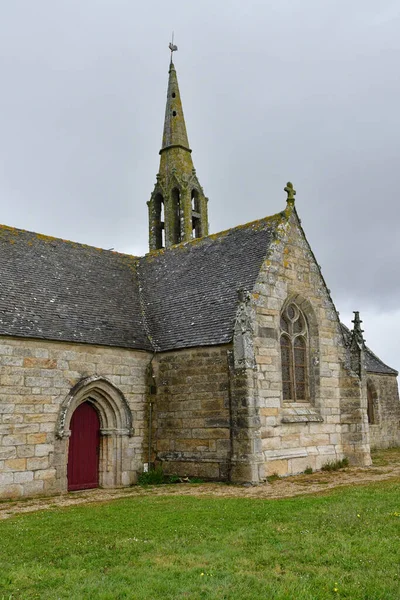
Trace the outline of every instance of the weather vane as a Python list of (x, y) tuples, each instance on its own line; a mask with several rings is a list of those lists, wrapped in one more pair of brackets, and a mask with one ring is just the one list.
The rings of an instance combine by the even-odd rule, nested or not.
[(174, 32), (172, 32), (172, 40), (169, 44), (169, 48), (171, 51), (171, 64), (172, 62), (172, 58), (173, 52), (178, 50), (178, 48), (175, 44), (174, 46)]

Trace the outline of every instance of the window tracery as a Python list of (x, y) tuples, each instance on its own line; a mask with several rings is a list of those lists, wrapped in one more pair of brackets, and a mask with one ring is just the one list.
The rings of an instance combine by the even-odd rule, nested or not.
[(280, 324), (281, 332), (280, 341), (281, 351), (282, 373), (283, 400), (287, 402), (302, 402), (309, 401), (310, 397), (309, 392), (309, 379), (308, 364), (309, 360), (307, 324), (304, 316), (300, 310), (294, 303), (290, 303), (284, 309), (281, 315)]

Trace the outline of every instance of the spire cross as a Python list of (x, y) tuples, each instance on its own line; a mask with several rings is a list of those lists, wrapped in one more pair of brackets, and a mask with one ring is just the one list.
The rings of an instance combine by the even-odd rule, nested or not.
[(173, 52), (178, 50), (178, 48), (175, 44), (174, 46), (174, 32), (172, 32), (172, 39), (170, 43), (169, 44), (169, 48), (171, 52), (171, 62), (172, 64), (172, 60)]
[(296, 195), (296, 191), (294, 188), (292, 183), (291, 182), (287, 182), (287, 184), (285, 188), (284, 189), (285, 192), (287, 192), (287, 202), (291, 204), (294, 204), (295, 199), (294, 196)]

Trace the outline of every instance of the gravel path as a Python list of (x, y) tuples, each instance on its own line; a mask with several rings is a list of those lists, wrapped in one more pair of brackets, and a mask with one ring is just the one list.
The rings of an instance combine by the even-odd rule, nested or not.
[(320, 472), (309, 475), (300, 475), (283, 478), (267, 483), (255, 486), (229, 485), (222, 483), (189, 484), (187, 483), (168, 485), (124, 488), (107, 490), (99, 489), (67, 493), (57, 496), (0, 502), (0, 519), (6, 519), (19, 514), (54, 508), (73, 506), (84, 504), (107, 502), (115, 499), (122, 498), (161, 495), (174, 495), (247, 498), (276, 499), (324, 492), (329, 489), (352, 485), (360, 485), (387, 480), (400, 481), (400, 449), (392, 449), (378, 452), (374, 458), (374, 466), (365, 468), (349, 468), (334, 472)]

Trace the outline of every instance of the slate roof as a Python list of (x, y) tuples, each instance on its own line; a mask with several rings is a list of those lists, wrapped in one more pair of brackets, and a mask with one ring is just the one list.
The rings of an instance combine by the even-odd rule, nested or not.
[[(365, 367), (367, 372), (375, 373), (380, 374), (389, 374), (398, 375), (398, 371), (392, 368), (387, 365), (373, 353), (371, 349), (365, 346)], [(351, 338), (351, 331), (347, 327), (347, 326), (341, 323), (342, 330), (346, 341), (349, 345)]]
[(151, 349), (143, 323), (136, 272), (136, 258), (22, 230), (0, 226), (0, 334), (15, 336), (134, 348)]
[(144, 305), (147, 323), (153, 343), (157, 349), (166, 350), (224, 343), (231, 341), (238, 300), (237, 291), (240, 287), (249, 290), (253, 288), (277, 226), (281, 220), (280, 214), (194, 241), (148, 255), (139, 262), (139, 279), (144, 290)]
[[(4, 335), (150, 350), (166, 350), (220, 344), (231, 341), (238, 300), (237, 289), (251, 290), (254, 286), (262, 263), (265, 258), (281, 218), (280, 214), (168, 249), (155, 252), (139, 258), (0, 225), (0, 335)], [(366, 367), (368, 372), (386, 374), (397, 373), (366, 347)], [(342, 324), (344, 336), (349, 341), (350, 330)]]
[(6, 335), (151, 350), (161, 350), (223, 343), (231, 341), (237, 304), (237, 292), (238, 288), (252, 289), (280, 217), (271, 217), (195, 241), (177, 246), (138, 258), (0, 225), (0, 335)]

